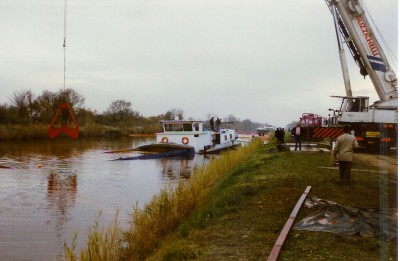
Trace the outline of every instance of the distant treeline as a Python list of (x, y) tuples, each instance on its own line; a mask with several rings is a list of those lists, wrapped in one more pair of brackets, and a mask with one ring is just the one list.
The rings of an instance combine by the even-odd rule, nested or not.
[[(42, 133), (47, 133), (46, 129), (50, 124), (61, 102), (67, 102), (71, 106), (74, 115), (81, 130), (85, 136), (97, 136), (110, 135), (115, 136), (133, 133), (149, 134), (161, 131), (159, 121), (178, 118), (183, 119), (183, 111), (180, 109), (173, 108), (163, 114), (155, 116), (145, 117), (133, 109), (131, 102), (122, 99), (118, 100), (112, 101), (107, 110), (101, 113), (85, 107), (85, 98), (73, 89), (66, 89), (55, 92), (44, 90), (41, 94), (37, 96), (30, 90), (16, 91), (10, 99), (10, 103), (0, 104), (0, 139), (27, 138), (39, 138), (43, 135), (35, 134), (35, 132)], [(230, 115), (224, 118), (221, 118), (223, 122), (234, 122), (233, 126), (236, 130), (247, 132), (255, 131), (257, 127), (265, 125), (260, 123), (255, 123), (248, 119), (244, 120), (239, 120), (234, 115)], [(29, 128), (24, 128), (24, 126), (29, 126)]]

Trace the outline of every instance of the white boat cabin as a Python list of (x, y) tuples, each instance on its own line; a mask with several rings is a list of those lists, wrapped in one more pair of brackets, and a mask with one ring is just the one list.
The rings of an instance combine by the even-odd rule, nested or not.
[(156, 133), (156, 143), (169, 143), (182, 144), (192, 146), (195, 150), (197, 152), (204, 149), (205, 146), (232, 145), (236, 138), (235, 131), (231, 129), (220, 129), (219, 132), (212, 132), (211, 130), (205, 129), (203, 121), (189, 120), (164, 120), (159, 122), (163, 125), (163, 133)]

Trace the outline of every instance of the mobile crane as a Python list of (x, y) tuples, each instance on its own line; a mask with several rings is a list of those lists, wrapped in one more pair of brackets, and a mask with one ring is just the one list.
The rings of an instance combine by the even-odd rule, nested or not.
[[(397, 78), (395, 72), (390, 66), (386, 57), (369, 23), (362, 4), (359, 0), (325, 0), (333, 17), (339, 50), (339, 54), (346, 93), (346, 96), (331, 96), (342, 100), (341, 106), (339, 110), (333, 110), (334, 114), (328, 119), (329, 125), (338, 127), (346, 125), (351, 126), (360, 145), (368, 149), (376, 151), (387, 151), (392, 146), (397, 146), (398, 104)], [(365, 96), (360, 96), (354, 97), (352, 93), (343, 46), (342, 42), (346, 43), (354, 60), (360, 69), (360, 73), (364, 78), (368, 75), (372, 82), (380, 99), (369, 106), (369, 97)]]

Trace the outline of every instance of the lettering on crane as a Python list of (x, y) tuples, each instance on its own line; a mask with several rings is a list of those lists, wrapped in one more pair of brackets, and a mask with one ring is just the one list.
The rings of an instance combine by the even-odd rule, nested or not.
[(373, 56), (378, 56), (379, 54), (379, 52), (370, 34), (366, 25), (361, 16), (360, 16), (356, 18), (358, 23), (370, 49)]

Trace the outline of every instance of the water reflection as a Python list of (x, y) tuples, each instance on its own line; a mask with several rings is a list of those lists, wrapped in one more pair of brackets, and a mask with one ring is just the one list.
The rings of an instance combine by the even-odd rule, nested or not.
[(185, 157), (167, 158), (159, 159), (160, 168), (162, 177), (164, 181), (172, 181), (181, 179), (188, 180), (192, 175), (195, 169), (201, 167), (205, 166), (209, 161), (220, 156), (216, 154), (210, 155), (197, 155), (190, 157)]
[(65, 173), (54, 170), (51, 170), (47, 178), (48, 179), (47, 194), (48, 206), (52, 219), (55, 224), (56, 229), (57, 233), (57, 237), (60, 237), (65, 223), (71, 219), (71, 215), (69, 209), (75, 204), (77, 192), (78, 185), (77, 176), (75, 173)]
[(74, 232), (79, 231), (80, 240), (84, 241), (88, 229), (99, 210), (103, 210), (102, 218), (105, 224), (112, 220), (116, 208), (120, 209), (122, 226), (126, 225), (133, 207), (137, 201), (140, 207), (146, 204), (167, 183), (190, 178), (195, 167), (204, 165), (209, 160), (200, 155), (189, 158), (175, 158), (119, 162), (111, 160), (122, 155), (106, 154), (102, 153), (109, 150), (128, 149), (152, 142), (152, 139), (90, 140), (83, 140), (74, 141), (61, 139), (52, 141), (0, 142), (0, 166), (8, 166), (12, 169), (0, 168), (0, 228), (0, 260), (55, 260), (62, 255), (64, 241), (70, 243)]
[(192, 173), (192, 164), (188, 164), (192, 161), (193, 161), (194, 157), (183, 157), (179, 158), (168, 158), (160, 159), (162, 174), (162, 176), (165, 180), (165, 178), (169, 180), (184, 179), (189, 179)]

